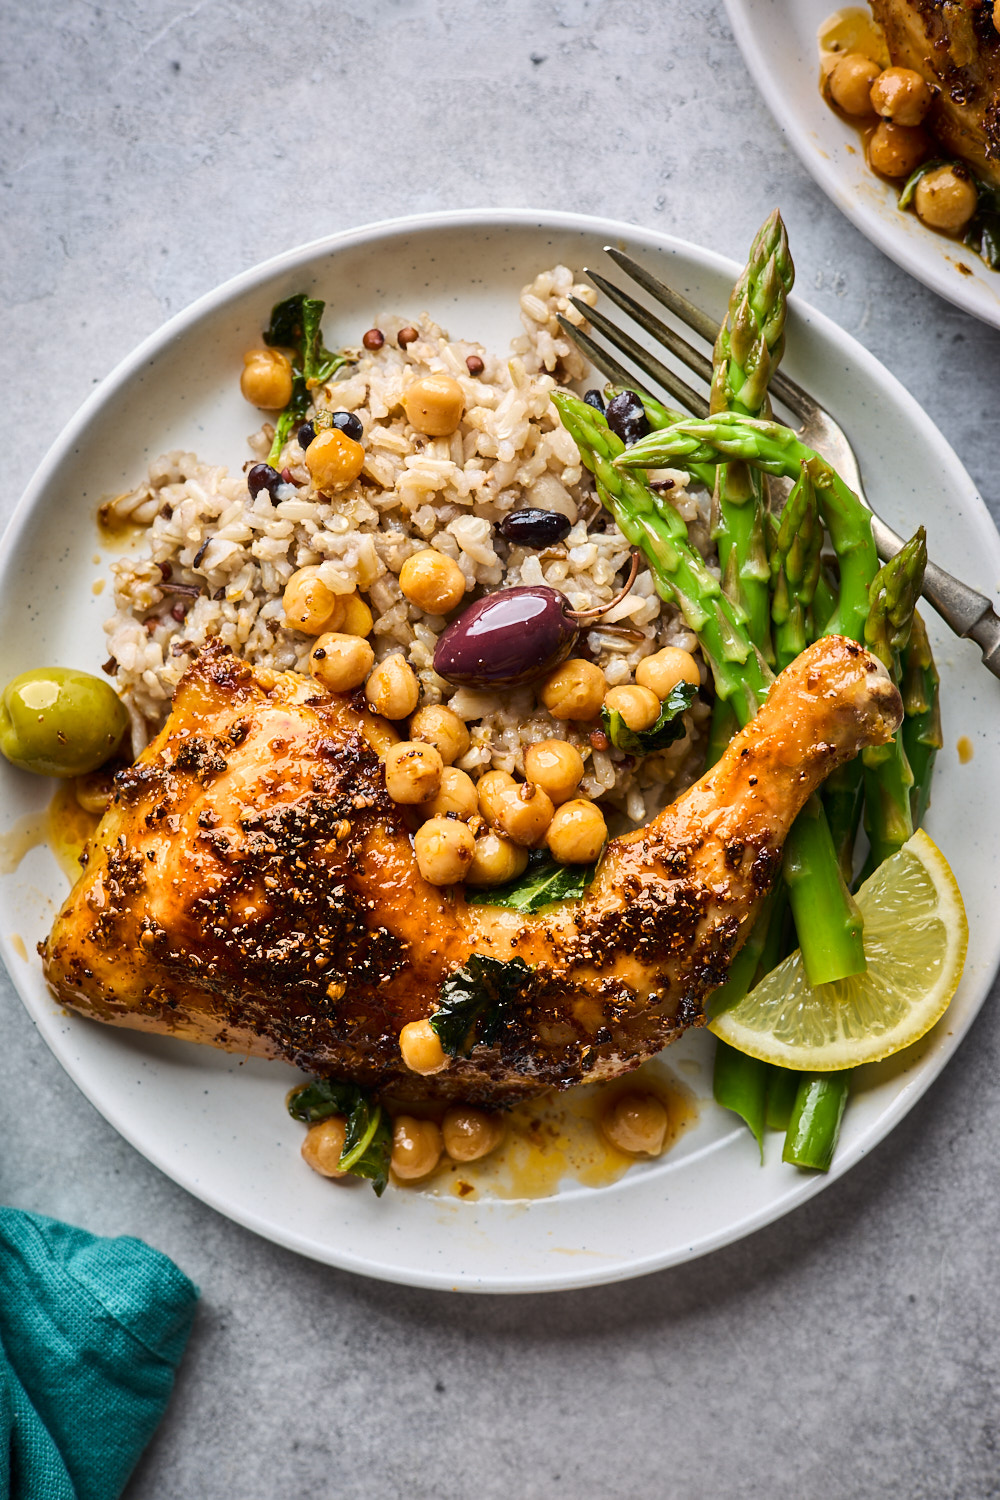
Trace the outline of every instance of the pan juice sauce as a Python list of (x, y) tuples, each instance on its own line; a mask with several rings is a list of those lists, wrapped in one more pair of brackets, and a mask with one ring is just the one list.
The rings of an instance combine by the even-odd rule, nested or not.
[(634, 1165), (655, 1159), (628, 1155), (611, 1146), (600, 1129), (599, 1118), (620, 1095), (636, 1092), (656, 1094), (666, 1109), (669, 1121), (663, 1156), (698, 1118), (700, 1100), (661, 1059), (656, 1057), (625, 1077), (609, 1083), (579, 1086), (562, 1093), (551, 1092), (516, 1106), (507, 1115), (507, 1133), (501, 1146), (487, 1157), (472, 1163), (454, 1163), (445, 1159), (430, 1177), (407, 1188), (440, 1197), (518, 1199), (535, 1199), (554, 1195), (562, 1183), (569, 1182), (596, 1189), (619, 1180)]
[(0, 835), (0, 874), (13, 873), (31, 850), (44, 845), (48, 846), (71, 884), (75, 884), (81, 872), (81, 857), (99, 822), (98, 816), (85, 811), (77, 802), (72, 781), (59, 783), (48, 807), (25, 815), (6, 834)]

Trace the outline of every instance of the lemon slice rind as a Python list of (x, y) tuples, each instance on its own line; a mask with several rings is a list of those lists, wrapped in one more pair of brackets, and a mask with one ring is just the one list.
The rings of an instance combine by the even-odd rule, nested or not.
[(962, 895), (943, 854), (921, 829), (899, 851), (875, 871), (857, 894), (864, 920), (868, 973), (828, 985), (809, 986), (798, 950), (771, 972), (739, 1003), (710, 1021), (709, 1029), (728, 1044), (755, 1058), (799, 1071), (835, 1071), (879, 1061), (919, 1040), (943, 1016), (959, 984), (967, 952), (968, 928)]

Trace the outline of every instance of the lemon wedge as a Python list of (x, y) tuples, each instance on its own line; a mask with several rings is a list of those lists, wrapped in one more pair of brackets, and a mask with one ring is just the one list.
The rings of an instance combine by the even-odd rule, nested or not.
[(809, 986), (799, 950), (782, 962), (739, 1002), (709, 1022), (710, 1031), (733, 1047), (756, 1058), (794, 1070), (831, 1072), (881, 1060), (918, 1040), (942, 1017), (958, 985), (967, 953), (968, 925), (961, 893), (946, 859), (922, 829), (871, 875), (858, 892), (857, 901), (864, 918), (864, 943), (868, 964), (867, 973), (828, 984)]

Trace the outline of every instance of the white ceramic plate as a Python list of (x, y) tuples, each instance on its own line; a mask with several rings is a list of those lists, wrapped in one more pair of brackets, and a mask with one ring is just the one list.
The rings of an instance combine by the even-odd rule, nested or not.
[(896, 189), (868, 169), (857, 132), (826, 105), (820, 94), (817, 28), (839, 7), (835, 0), (724, 0), (740, 52), (770, 108), (807, 169), (838, 208), (892, 260), (938, 294), (979, 319), (1000, 328), (1000, 273), (989, 270), (979, 256), (956, 241), (927, 229), (913, 213), (898, 210)]
[[(943, 635), (930, 619), (942, 674), (946, 738), (929, 826), (952, 862), (968, 901), (971, 931), (968, 967), (952, 1009), (919, 1057), (873, 1072), (849, 1110), (834, 1171), (825, 1179), (783, 1166), (777, 1136), (761, 1169), (750, 1136), (710, 1102), (711, 1037), (690, 1033), (668, 1054), (705, 1102), (697, 1123), (668, 1155), (599, 1190), (569, 1184), (553, 1198), (530, 1201), (461, 1201), (408, 1191), (336, 1190), (298, 1159), (301, 1130), (284, 1112), (283, 1096), (296, 1074), (282, 1065), (241, 1061), (213, 1050), (102, 1027), (60, 1010), (47, 992), (34, 951), (67, 887), (48, 849), (33, 849), (16, 874), (0, 878), (0, 949), (29, 1013), (61, 1063), (96, 1107), (141, 1153), (197, 1196), (252, 1230), (311, 1257), (372, 1276), (425, 1286), (490, 1291), (530, 1291), (608, 1282), (684, 1261), (749, 1233), (820, 1191), (876, 1144), (915, 1102), (951, 1056), (987, 992), (1000, 955), (1000, 928), (996, 925), (1000, 807), (994, 794), (1000, 767), (995, 727), (1000, 685), (979, 666), (976, 648)], [(647, 261), (688, 295), (720, 313), (737, 268), (708, 251), (622, 224), (566, 215), (481, 212), (399, 221), (349, 232), (288, 253), (234, 280), (172, 320), (109, 376), (58, 440), (29, 487), (0, 547), (0, 681), (43, 662), (97, 670), (106, 653), (101, 626), (110, 604), (91, 587), (107, 570), (93, 516), (99, 499), (135, 484), (151, 456), (178, 446), (237, 467), (255, 420), (237, 390), (242, 350), (256, 342), (273, 302), (304, 287), (327, 299), (326, 341), (351, 343), (383, 314), (429, 312), (455, 334), (503, 348), (518, 329), (517, 292), (536, 271), (554, 263), (599, 264), (604, 243), (615, 241)], [(857, 444), (872, 496), (900, 531), (925, 522), (936, 558), (992, 595), (1000, 575), (1000, 540), (966, 473), (924, 413), (890, 374), (833, 324), (795, 300), (789, 321), (787, 369), (839, 415)], [(7, 827), (48, 801), (51, 785), (0, 765), (0, 813)], [(971, 738), (975, 758), (961, 767), (954, 748), (959, 734)]]

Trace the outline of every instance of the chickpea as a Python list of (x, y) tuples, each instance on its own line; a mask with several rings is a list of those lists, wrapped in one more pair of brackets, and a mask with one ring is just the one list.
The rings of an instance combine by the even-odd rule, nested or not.
[(912, 69), (893, 66), (882, 71), (871, 86), (870, 95), (871, 103), (876, 113), (900, 126), (912, 128), (921, 124), (929, 109), (933, 98), (931, 90), (922, 76)]
[(566, 741), (549, 738), (528, 747), (524, 754), (525, 775), (527, 780), (542, 788), (556, 807), (574, 795), (584, 772), (584, 761), (578, 750)]
[(439, 792), (443, 767), (441, 757), (433, 746), (411, 741), (402, 741), (389, 748), (384, 758), (384, 766), (386, 787), (393, 800), (400, 804), (415, 804), (427, 802)]
[(870, 95), (871, 88), (880, 72), (879, 65), (861, 53), (847, 53), (836, 64), (829, 76), (828, 84), (831, 99), (845, 114), (860, 118), (869, 116), (875, 112)]
[(410, 1071), (423, 1076), (433, 1075), (446, 1069), (450, 1064), (451, 1059), (445, 1053), (438, 1037), (427, 1018), (405, 1024), (399, 1034), (399, 1045), (404, 1064)]
[(374, 653), (369, 643), (355, 636), (330, 632), (319, 637), (310, 655), (309, 662), (311, 675), (328, 691), (339, 693), (350, 692), (364, 683), (374, 664)]
[(98, 770), (76, 778), (74, 784), (74, 794), (77, 804), (85, 811), (94, 815), (103, 816), (111, 801), (114, 791), (112, 778), (106, 771)]
[(374, 621), (371, 608), (355, 593), (342, 598), (344, 616), (338, 627), (341, 632), (349, 636), (365, 638), (371, 633)]
[(500, 793), (497, 815), (497, 824), (499, 831), (518, 844), (530, 848), (540, 845), (552, 820), (555, 809), (551, 800), (545, 791), (530, 781), (516, 785), (516, 789)]
[(636, 684), (650, 689), (662, 700), (666, 699), (672, 690), (683, 681), (697, 688), (701, 681), (698, 663), (690, 653), (676, 647), (666, 647), (640, 661), (635, 671)]
[(436, 886), (447, 886), (463, 881), (473, 861), (475, 853), (475, 839), (467, 824), (455, 817), (435, 816), (423, 823), (414, 836), (414, 849), (419, 870), (425, 881)]
[(916, 212), (923, 222), (936, 229), (951, 233), (959, 233), (968, 223), (978, 207), (977, 189), (962, 165), (943, 166), (927, 172), (917, 183), (914, 199)]
[(458, 382), (447, 374), (433, 374), (416, 381), (408, 387), (403, 397), (403, 405), (407, 419), (415, 430), (429, 436), (449, 436), (459, 427), (464, 411), (464, 394)]
[(657, 1156), (662, 1152), (668, 1127), (668, 1113), (662, 1102), (654, 1094), (629, 1093), (619, 1097), (601, 1117), (601, 1130), (613, 1147), (627, 1154)]
[(437, 1166), (443, 1150), (443, 1142), (441, 1130), (435, 1122), (404, 1115), (399, 1115), (394, 1122), (393, 1139), (390, 1161), (391, 1169), (397, 1178), (404, 1181), (414, 1181), (428, 1176)]
[(346, 1138), (346, 1120), (339, 1116), (332, 1116), (311, 1126), (306, 1135), (301, 1148), (301, 1155), (312, 1169), (324, 1176), (335, 1179), (347, 1178), (350, 1174), (339, 1170), (338, 1163), (343, 1152)]
[(470, 736), (465, 723), (451, 710), (439, 704), (420, 708), (409, 723), (410, 739), (429, 742), (436, 746), (445, 765), (449, 766), (466, 754), (470, 746)]
[(457, 563), (436, 549), (428, 548), (411, 555), (403, 564), (399, 574), (399, 585), (405, 597), (420, 609), (430, 614), (443, 615), (455, 609), (465, 595), (466, 581)]
[(388, 657), (374, 669), (365, 686), (365, 695), (373, 711), (391, 720), (399, 720), (407, 717), (416, 709), (419, 698), (419, 683), (412, 669), (401, 655), (395, 654)]
[(557, 719), (584, 721), (592, 719), (599, 713), (607, 686), (603, 672), (595, 664), (580, 658), (571, 658), (558, 667), (545, 678), (541, 686), (540, 697), (545, 708)]
[(496, 1149), (502, 1141), (506, 1132), (506, 1126), (502, 1116), (464, 1106), (454, 1106), (445, 1113), (442, 1123), (444, 1148), (448, 1156), (455, 1162), (468, 1162), (480, 1159)]
[(357, 478), (365, 462), (365, 451), (362, 445), (337, 428), (328, 428), (320, 431), (306, 449), (305, 462), (316, 486), (326, 494), (345, 487)]
[(241, 393), (249, 403), (263, 410), (280, 410), (288, 404), (292, 394), (292, 373), (291, 364), (287, 357), (278, 350), (265, 348), (252, 350), (244, 355), (244, 367), (240, 380)]
[(427, 818), (443, 818), (453, 814), (464, 823), (478, 812), (479, 805), (476, 785), (468, 774), (454, 767), (445, 766), (442, 772), (439, 789), (436, 795), (420, 809)]
[(607, 839), (607, 827), (601, 810), (592, 802), (581, 798), (566, 802), (556, 810), (546, 834), (545, 841), (552, 855), (559, 863), (568, 864), (590, 863), (597, 859)]
[(482, 776), (477, 784), (477, 790), (480, 812), (491, 826), (498, 826), (501, 802), (510, 792), (516, 792), (518, 784), (510, 774), (502, 771), (491, 771)]
[(305, 634), (317, 636), (327, 631), (338, 631), (345, 610), (338, 596), (322, 581), (315, 566), (309, 566), (299, 570), (291, 576), (285, 588), (282, 600), (286, 625)]
[(881, 120), (868, 142), (868, 160), (873, 169), (888, 178), (895, 179), (908, 177), (926, 156), (930, 148), (928, 138), (919, 127), (905, 127), (890, 121)]
[(502, 885), (519, 877), (528, 864), (528, 851), (502, 835), (490, 830), (476, 838), (474, 859), (465, 876), (467, 885), (485, 887)]
[(651, 727), (660, 715), (661, 707), (660, 699), (649, 687), (624, 685), (610, 689), (604, 696), (604, 705), (610, 712), (618, 712), (628, 728), (636, 732), (641, 732)]

